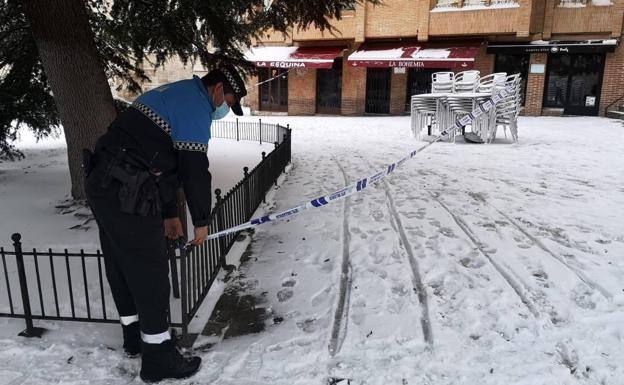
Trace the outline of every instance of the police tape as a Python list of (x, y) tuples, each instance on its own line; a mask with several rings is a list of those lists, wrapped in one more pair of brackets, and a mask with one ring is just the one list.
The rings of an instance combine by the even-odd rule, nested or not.
[(212, 234), (207, 237), (207, 240), (217, 239), (223, 236), (270, 222), (286, 219), (299, 214), (307, 210), (322, 207), (335, 201), (343, 199), (351, 195), (364, 190), (373, 184), (378, 182), (394, 172), (406, 162), (433, 144), (454, 133), (491, 109), (503, 99), (514, 92), (514, 87), (509, 87), (503, 89), (484, 102), (479, 105), (468, 114), (458, 120), (451, 126), (441, 132), (428, 143), (413, 151), (408, 155), (400, 160), (387, 166), (385, 169), (370, 176), (357, 180), (356, 182), (330, 194), (319, 197), (283, 211), (276, 213), (254, 218), (247, 222)]

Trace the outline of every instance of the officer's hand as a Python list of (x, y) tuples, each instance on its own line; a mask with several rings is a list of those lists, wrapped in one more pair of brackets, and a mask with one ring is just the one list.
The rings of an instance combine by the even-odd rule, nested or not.
[(164, 221), (165, 236), (170, 239), (174, 240), (179, 238), (183, 236), (183, 227), (179, 217), (172, 218), (166, 219)]
[(194, 230), (194, 239), (190, 243), (196, 246), (204, 243), (205, 242), (208, 235), (208, 230), (207, 226), (202, 226), (204, 227), (195, 227)]

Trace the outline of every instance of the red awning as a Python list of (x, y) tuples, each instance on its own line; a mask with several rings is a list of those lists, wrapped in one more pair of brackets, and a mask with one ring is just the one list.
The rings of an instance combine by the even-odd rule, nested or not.
[(315, 47), (269, 46), (267, 47), (255, 47), (250, 49), (245, 55), (246, 59), (255, 63), (257, 67), (290, 68), (331, 68), (335, 58), (341, 56), (344, 47)]
[(471, 69), (474, 64), (474, 59), (478, 51), (478, 46), (472, 46), (451, 47), (439, 46), (424, 46), (416, 44), (401, 42), (393, 43), (366, 43), (348, 57), (348, 61), (351, 66), (376, 67), (450, 68), (467, 69)]

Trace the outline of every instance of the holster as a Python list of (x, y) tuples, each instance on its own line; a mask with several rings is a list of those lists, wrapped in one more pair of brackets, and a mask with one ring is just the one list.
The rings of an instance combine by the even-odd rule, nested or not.
[(104, 172), (99, 185), (103, 188), (107, 188), (113, 180), (119, 181), (119, 188), (118, 195), (120, 203), (120, 211), (124, 213), (142, 216), (153, 215), (158, 215), (161, 211), (161, 205), (158, 186), (159, 175), (145, 167), (146, 163), (142, 161), (137, 161), (137, 155), (129, 156), (127, 149), (117, 149), (114, 151), (109, 151), (106, 155), (107, 161), (103, 168)]

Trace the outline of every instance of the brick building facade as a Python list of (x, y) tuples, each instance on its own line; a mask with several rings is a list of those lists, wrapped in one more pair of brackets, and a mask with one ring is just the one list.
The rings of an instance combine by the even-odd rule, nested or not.
[[(367, 113), (404, 114), (411, 94), (425, 92), (431, 73), (447, 68), (456, 72), (471, 68), (479, 70), (483, 76), (495, 71), (520, 72), (526, 80), (526, 99), (524, 115), (557, 114), (604, 115), (607, 106), (624, 96), (624, 48), (619, 44), (624, 18), (624, 0), (460, 0), (385, 0), (381, 6), (365, 3), (356, 5), (355, 9), (343, 11), (342, 19), (332, 23), (338, 32), (293, 29), (287, 36), (277, 33), (267, 33), (260, 41), (255, 41), (249, 57), (260, 67), (260, 76), (249, 79), (247, 103), (253, 112), (304, 115), (323, 113), (358, 115)], [(406, 62), (375, 61), (368, 51), (378, 50), (386, 46), (379, 54), (415, 52)], [(418, 53), (428, 50), (436, 56), (441, 49), (451, 53), (448, 57), (437, 59), (427, 58), (417, 62)], [(327, 47), (337, 51), (328, 61)], [(264, 55), (261, 61), (254, 52), (261, 51)]]

